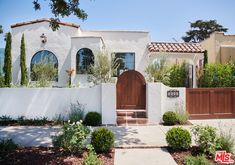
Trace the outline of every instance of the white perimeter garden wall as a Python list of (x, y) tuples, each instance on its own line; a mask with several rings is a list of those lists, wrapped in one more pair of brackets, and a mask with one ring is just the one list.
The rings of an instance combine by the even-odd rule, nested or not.
[[(162, 117), (165, 112), (170, 111), (175, 111), (180, 108), (185, 111), (186, 109), (186, 89), (184, 88), (173, 88), (163, 85), (165, 84), (159, 83), (147, 83), (146, 88), (146, 100), (147, 114), (149, 122), (154, 124), (162, 122)], [(173, 98), (171, 98), (167, 97), (167, 91), (169, 91), (170, 90), (178, 90), (179, 92), (179, 97)]]
[(5, 115), (13, 117), (11, 118), (16, 118), (20, 116), (25, 116), (26, 118), (47, 117), (48, 119), (52, 119), (59, 115), (66, 116), (69, 112), (71, 103), (76, 103), (77, 101), (81, 104), (85, 106), (85, 114), (89, 111), (94, 111), (98, 112), (102, 114), (102, 124), (116, 124), (116, 84), (102, 84), (91, 88), (0, 88), (0, 116)]

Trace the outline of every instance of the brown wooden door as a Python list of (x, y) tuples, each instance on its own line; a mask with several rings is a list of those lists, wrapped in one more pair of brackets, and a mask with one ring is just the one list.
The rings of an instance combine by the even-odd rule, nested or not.
[(146, 107), (146, 83), (144, 78), (139, 72), (132, 70), (131, 71), (127, 71), (120, 75), (118, 79), (116, 87), (117, 91), (116, 96), (117, 94), (117, 109), (145, 109)]

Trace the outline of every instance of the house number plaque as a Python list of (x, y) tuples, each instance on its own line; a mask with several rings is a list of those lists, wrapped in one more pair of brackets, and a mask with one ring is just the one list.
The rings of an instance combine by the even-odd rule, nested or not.
[(175, 98), (179, 97), (179, 90), (168, 90), (167, 93), (167, 97), (171, 98)]

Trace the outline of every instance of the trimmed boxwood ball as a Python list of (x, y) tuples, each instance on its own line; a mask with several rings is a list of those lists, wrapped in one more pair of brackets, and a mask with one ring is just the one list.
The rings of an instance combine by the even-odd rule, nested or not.
[(88, 112), (85, 117), (84, 123), (89, 126), (97, 126), (101, 125), (101, 115), (97, 112)]
[(178, 122), (177, 121), (176, 113), (171, 111), (167, 111), (169, 112), (165, 112), (163, 116), (163, 120), (165, 125), (174, 125)]
[(114, 145), (114, 136), (113, 132), (106, 128), (100, 127), (102, 128), (98, 128), (92, 133), (91, 138), (91, 143), (97, 153), (108, 153)]
[(191, 135), (188, 130), (184, 129), (180, 127), (175, 127), (171, 129), (166, 133), (166, 140), (169, 146), (173, 148), (175, 150), (185, 150), (189, 148), (191, 144)]

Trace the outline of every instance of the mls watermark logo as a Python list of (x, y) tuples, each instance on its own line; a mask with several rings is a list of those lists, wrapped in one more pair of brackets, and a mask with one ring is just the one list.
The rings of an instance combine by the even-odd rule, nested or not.
[(223, 163), (227, 164), (234, 163), (234, 160), (231, 159), (231, 155), (233, 154), (229, 153), (225, 152), (227, 151), (216, 151), (215, 160), (217, 162)]

